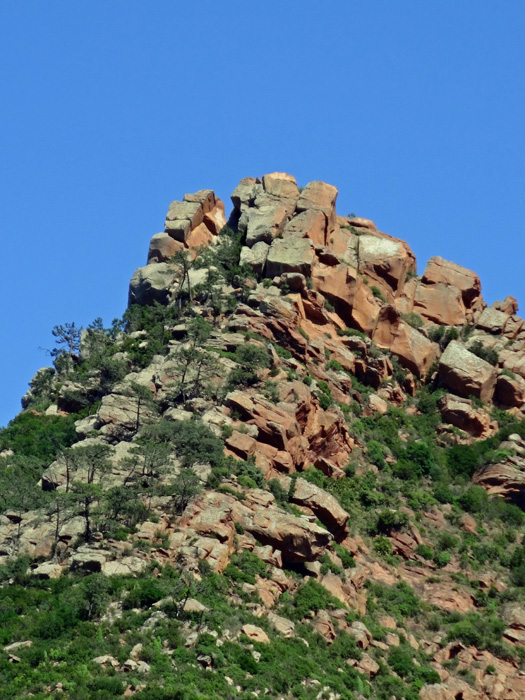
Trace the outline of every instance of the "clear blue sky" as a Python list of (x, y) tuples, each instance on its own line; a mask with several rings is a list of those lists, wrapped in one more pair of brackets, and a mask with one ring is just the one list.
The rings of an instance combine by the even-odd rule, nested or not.
[(19, 412), (19, 400), (34, 372), (50, 360), (38, 347), (52, 347), (51, 327), (69, 320), (85, 325), (99, 315), (108, 323), (125, 310), (129, 277), (144, 262), (150, 236), (161, 230), (169, 202), (199, 188), (212, 188), (226, 200), (241, 177), (279, 170), (293, 173), (301, 185), (318, 178), (339, 187), (338, 211), (373, 218), (382, 230), (407, 240), (417, 255), (420, 273), (429, 257), (437, 254), (478, 271), (488, 303), (512, 293), (525, 305), (522, 232), (525, 210), (524, 124), (525, 12), (524, 0), (429, 0), (301, 2), (193, 2), (121, 0), (81, 2), (25, 0), (0, 3), (0, 212), (2, 273), (0, 279), (0, 426)]

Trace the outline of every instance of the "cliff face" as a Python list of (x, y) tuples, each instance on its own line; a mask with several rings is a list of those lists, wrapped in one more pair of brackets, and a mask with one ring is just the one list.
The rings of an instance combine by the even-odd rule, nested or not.
[[(525, 558), (523, 544), (525, 489), (525, 329), (512, 296), (487, 308), (476, 273), (435, 256), (418, 277), (415, 258), (407, 243), (379, 231), (372, 220), (336, 215), (337, 188), (318, 181), (299, 189), (293, 176), (274, 172), (260, 179), (244, 178), (232, 194), (233, 207), (227, 222), (224, 204), (208, 189), (170, 204), (164, 230), (151, 238), (146, 265), (132, 275), (125, 321), (106, 330), (98, 322), (84, 332), (78, 347), (59, 352), (54, 367), (38, 372), (23, 402), (25, 409), (0, 436), (0, 468), (6, 495), (0, 520), (0, 557), (4, 566), (4, 590), (21, 582), (59, 597), (80, 590), (88, 599), (71, 624), (107, 630), (84, 660), (91, 670), (80, 685), (84, 697), (96, 697), (96, 665), (121, 694), (149, 697), (332, 697), (517, 699), (525, 695), (520, 659), (525, 658)], [(4, 663), (22, 664), (29, 688), (77, 697), (70, 681), (78, 676), (71, 658), (61, 681), (49, 665), (41, 609), (36, 627), (18, 626), (8, 617), (6, 642), (35, 641), (36, 651), (6, 647)], [(87, 592), (92, 574), (105, 593), (95, 610)], [(76, 643), (58, 626), (55, 636), (76, 659)], [(284, 679), (277, 670), (282, 660), (294, 667)], [(127, 611), (141, 616), (139, 635)], [(16, 475), (24, 475), (19, 490), (11, 485)]]

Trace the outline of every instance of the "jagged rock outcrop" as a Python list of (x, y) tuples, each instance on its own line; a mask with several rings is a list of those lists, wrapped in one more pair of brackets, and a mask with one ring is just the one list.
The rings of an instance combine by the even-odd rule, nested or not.
[(475, 313), (482, 310), (485, 305), (481, 296), (481, 284), (479, 278), (475, 273), (452, 262), (447, 261), (439, 257), (434, 257), (429, 260), (421, 281), (416, 290), (413, 310), (429, 320), (434, 322), (451, 326), (464, 324), (467, 320), (472, 321)]
[(400, 313), (392, 306), (382, 306), (372, 338), (379, 347), (388, 349), (398, 357), (402, 365), (419, 377), (424, 377), (440, 353), (438, 345), (432, 342), (424, 335), (404, 321)]
[[(124, 587), (101, 620), (110, 627), (128, 609), (144, 611), (140, 645), (134, 638), (125, 654), (110, 644), (127, 645), (132, 637), (121, 622), (108, 637), (108, 653), (94, 657), (99, 672), (145, 674), (159, 670), (156, 650), (182, 674), (189, 658), (195, 678), (201, 669), (219, 685), (234, 643), (243, 649), (235, 657), (235, 680), (226, 676), (226, 693), (244, 694), (243, 673), (257, 695), (257, 664), (264, 664), (266, 694), (273, 692), (262, 644), (271, 647), (278, 635), (314, 655), (313, 631), (341, 658), (335, 678), (348, 666), (356, 692), (372, 696), (377, 674), (401, 697), (410, 676), (419, 686), (422, 700), (457, 698), (517, 700), (525, 691), (517, 655), (525, 643), (524, 611), (515, 603), (500, 615), (495, 602), (510, 601), (522, 576), (520, 512), (503, 504), (483, 510), (485, 493), (462, 482), (470, 467), (484, 463), (471, 480), (492, 495), (525, 508), (525, 439), (507, 429), (507, 419), (521, 420), (525, 413), (525, 326), (512, 296), (486, 307), (476, 273), (441, 258), (432, 258), (419, 279), (413, 252), (405, 242), (382, 233), (371, 219), (336, 215), (337, 188), (317, 180), (300, 189), (293, 175), (278, 172), (242, 180), (233, 193), (227, 231), (224, 205), (211, 190), (202, 190), (170, 204), (163, 232), (151, 237), (147, 265), (134, 272), (129, 290), (129, 305), (165, 304), (167, 308), (130, 309), (131, 327), (101, 335), (110, 348), (100, 368), (87, 362), (99, 352), (85, 333), (79, 354), (68, 357), (69, 370), (37, 373), (25, 405), (40, 397), (46, 401), (44, 420), (59, 420), (89, 404), (92, 413), (74, 423), (78, 442), (37, 471), (49, 509), (8, 508), (0, 518), (0, 560), (14, 580), (22, 573), (7, 568), (17, 555), (34, 557), (25, 581), (73, 584), (87, 599), (89, 575), (117, 576)], [(72, 479), (67, 461), (78, 446), (108, 449), (111, 455), (96, 479), (81, 460)], [(337, 698), (337, 693), (317, 680), (317, 676), (299, 680), (308, 694)], [(5, 648), (10, 663), (21, 663), (25, 640)], [(484, 646), (484, 623), (493, 654), (462, 643), (467, 637)], [(11, 470), (17, 456), (7, 448), (0, 455)], [(176, 629), (186, 649), (167, 637)], [(478, 453), (472, 442), (491, 437)], [(133, 679), (124, 695), (141, 690)]]
[(241, 502), (226, 494), (208, 492), (203, 498), (192, 505), (184, 516), (182, 524), (202, 534), (214, 534), (220, 541), (232, 544), (236, 523), (264, 544), (268, 544), (281, 552), (284, 560), (291, 562), (313, 561), (322, 554), (332, 539), (328, 531), (311, 522), (306, 518), (298, 517), (284, 511), (274, 504), (274, 497), (266, 491), (254, 489), (246, 492), (246, 499)]

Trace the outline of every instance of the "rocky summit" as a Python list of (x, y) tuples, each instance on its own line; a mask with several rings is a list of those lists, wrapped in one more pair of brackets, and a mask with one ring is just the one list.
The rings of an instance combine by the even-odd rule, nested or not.
[(99, 318), (83, 330), (71, 322), (54, 328), (53, 366), (39, 369), (22, 401), (23, 410), (0, 433), (0, 660), (3, 698), (175, 700), (274, 698), (285, 700), (521, 700), (525, 695), (525, 324), (512, 295), (487, 307), (478, 274), (440, 257), (432, 257), (420, 276), (409, 244), (380, 231), (371, 219), (336, 214), (337, 188), (318, 180), (299, 188), (294, 176), (277, 172), (243, 179), (233, 192), (231, 212), (211, 189), (189, 194), (169, 205), (163, 230), (151, 237), (146, 264), (131, 275), (128, 310), (107, 329)]

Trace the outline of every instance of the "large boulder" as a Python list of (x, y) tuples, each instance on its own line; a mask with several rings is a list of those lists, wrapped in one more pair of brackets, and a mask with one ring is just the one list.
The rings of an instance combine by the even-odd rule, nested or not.
[(291, 272), (297, 272), (310, 277), (312, 267), (315, 257), (315, 252), (311, 240), (307, 238), (285, 238), (274, 240), (269, 250), (266, 265), (266, 275), (269, 277), (279, 276), (284, 273)]
[(150, 305), (155, 301), (165, 304), (169, 300), (172, 286), (177, 276), (176, 271), (168, 263), (159, 263), (155, 264), (150, 264), (137, 269), (133, 275), (130, 282), (128, 304)]
[[(382, 233), (373, 232), (360, 228), (351, 232), (346, 253), (344, 257), (345, 261), (355, 266), (361, 274), (380, 284), (384, 293), (395, 292), (402, 288), (408, 273), (416, 271), (416, 263), (414, 254), (410, 248), (405, 242)], [(386, 284), (386, 288), (382, 286), (382, 282)]]
[(289, 215), (287, 208), (279, 203), (273, 201), (259, 207), (247, 209), (245, 213), (245, 217), (242, 223), (246, 225), (246, 246), (251, 247), (261, 241), (270, 244), (283, 231)]
[(417, 288), (414, 300), (414, 311), (429, 320), (439, 324), (454, 325), (460, 325), (472, 320), (472, 313), (483, 310), (484, 304), (481, 295), (481, 284), (479, 278), (475, 273), (452, 262), (447, 261), (439, 257), (434, 257), (429, 260), (420, 283)]
[(147, 262), (148, 264), (153, 263), (165, 262), (174, 255), (179, 250), (183, 249), (184, 246), (173, 238), (167, 232), (161, 232), (154, 235), (151, 240), (150, 243)]
[(466, 311), (460, 290), (454, 287), (441, 283), (429, 285), (421, 283), (417, 286), (414, 302), (413, 310), (424, 318), (438, 324), (453, 325), (461, 325), (465, 323), (466, 319)]
[(508, 374), (501, 374), (498, 378), (494, 395), (494, 401), (502, 408), (506, 409), (516, 407), (521, 407), (525, 401), (525, 382), (523, 378), (509, 372)]
[(448, 286), (454, 287), (460, 291), (463, 302), (467, 308), (471, 307), (475, 299), (481, 296), (481, 283), (477, 274), (453, 262), (447, 261), (440, 257), (432, 257), (428, 262), (422, 279), (422, 283), (430, 285), (441, 284)]
[(391, 305), (381, 307), (376, 327), (372, 336), (375, 343), (380, 347), (389, 350), (399, 358), (401, 364), (420, 378), (425, 375), (439, 355), (439, 346), (435, 343), (431, 342), (427, 337), (404, 321), (398, 311)]
[(286, 173), (278, 172), (274, 172), (269, 174), (264, 175), (262, 179), (263, 186), (266, 193), (272, 196), (295, 200), (299, 199), (299, 191), (295, 177)]
[(281, 552), (283, 561), (292, 562), (313, 561), (323, 554), (333, 536), (326, 530), (311, 522), (306, 518), (296, 516), (283, 510), (274, 503), (274, 497), (266, 491), (258, 489), (250, 489), (245, 492), (245, 498), (242, 502), (231, 495), (209, 491), (187, 509), (180, 524), (183, 528), (188, 527), (197, 532), (207, 535), (212, 535), (223, 543), (232, 543), (235, 533), (234, 522), (238, 524), (263, 544)]
[(509, 315), (498, 309), (492, 306), (483, 310), (476, 322), (476, 327), (493, 334), (499, 334), (503, 333), (506, 325), (509, 320)]
[(509, 458), (506, 462), (487, 465), (473, 475), (472, 479), (473, 483), (481, 486), (486, 489), (490, 496), (499, 496), (510, 502), (515, 504), (523, 509), (525, 506), (525, 466), (522, 459), (516, 458)]
[[(348, 533), (348, 528), (347, 524), (350, 516), (339, 504), (335, 498), (319, 487), (300, 477), (296, 479), (295, 484), (291, 498), (292, 502), (310, 508), (317, 517), (330, 531), (339, 540), (344, 539)], [(285, 476), (285, 485), (290, 485), (290, 479)]]
[(253, 247), (243, 246), (241, 250), (240, 259), (240, 265), (249, 265), (257, 275), (261, 275), (264, 270), (270, 246), (262, 240), (253, 245)]
[(173, 201), (170, 205), (166, 216), (165, 227), (165, 232), (178, 241), (184, 243), (192, 229), (202, 223), (204, 215), (202, 206), (199, 202)]
[(222, 229), (226, 222), (223, 202), (215, 196), (213, 190), (201, 190), (197, 192), (184, 195), (183, 201), (175, 201), (170, 204), (165, 223), (165, 233), (178, 242), (189, 248), (196, 248), (200, 245), (205, 245)]
[(322, 294), (334, 307), (339, 316), (344, 319), (351, 317), (354, 304), (355, 292), (357, 284), (357, 274), (355, 269), (346, 264), (342, 263), (334, 266), (316, 262), (312, 270), (311, 276), (314, 289)]
[(284, 237), (305, 238), (309, 238), (315, 246), (326, 246), (327, 216), (322, 212), (313, 209), (303, 211), (292, 218), (285, 226), (284, 233)]
[(497, 376), (496, 369), (487, 362), (470, 352), (467, 348), (457, 341), (451, 341), (440, 358), (438, 375), (439, 383), (453, 393), (466, 398), (473, 396), (484, 401), (490, 401), (493, 394)]
[(309, 209), (315, 209), (329, 215), (335, 212), (335, 205), (338, 192), (337, 188), (321, 181), (312, 181), (305, 186), (300, 195), (297, 205), (297, 211), (300, 212)]
[(491, 422), (490, 416), (483, 409), (475, 408), (471, 400), (448, 394), (440, 399), (438, 406), (439, 410), (444, 421), (453, 425), (478, 438), (486, 436), (490, 430)]

